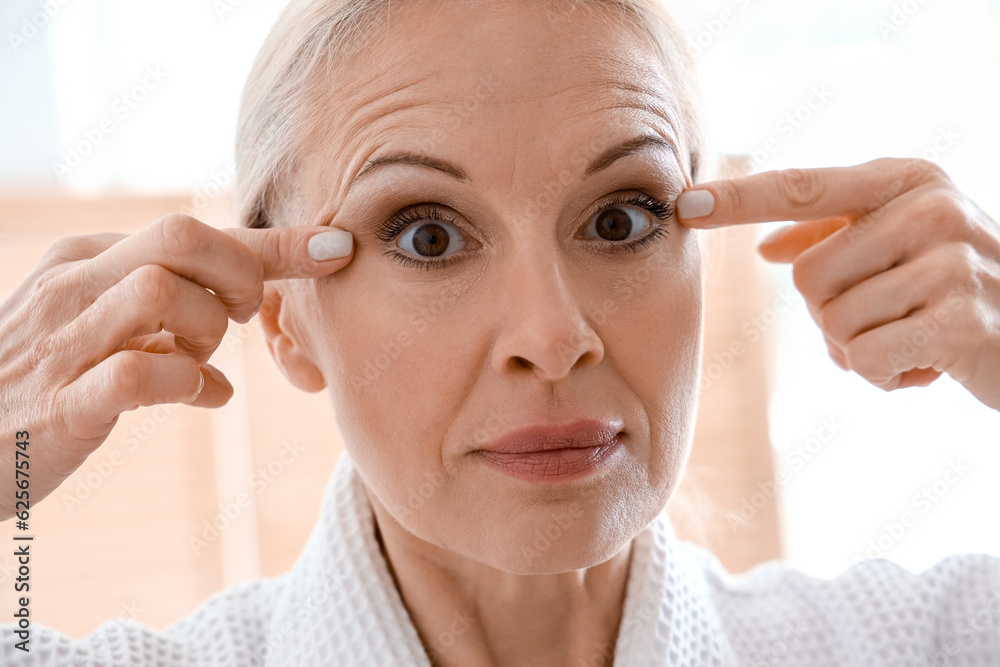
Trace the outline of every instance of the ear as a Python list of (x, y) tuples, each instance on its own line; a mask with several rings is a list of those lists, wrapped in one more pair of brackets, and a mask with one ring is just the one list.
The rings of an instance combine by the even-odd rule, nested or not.
[(298, 388), (308, 392), (318, 392), (326, 387), (325, 378), (302, 343), (302, 339), (295, 325), (293, 315), (286, 303), (280, 290), (272, 283), (265, 283), (263, 304), (258, 315), (262, 323), (267, 346), (280, 370), (291, 383)]

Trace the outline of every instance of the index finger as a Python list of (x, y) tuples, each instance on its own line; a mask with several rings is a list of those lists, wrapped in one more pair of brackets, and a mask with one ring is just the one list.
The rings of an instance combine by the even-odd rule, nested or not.
[(235, 228), (217, 229), (188, 216), (176, 214), (164, 217), (135, 234), (119, 241), (92, 259), (71, 270), (73, 283), (79, 286), (78, 293), (87, 303), (91, 303), (134, 271), (145, 265), (158, 265), (213, 292), (226, 305), (229, 316), (243, 323), (251, 318), (263, 294), (263, 281), (284, 278), (319, 278), (344, 267), (353, 251), (350, 232), (324, 226), (257, 229)]
[(881, 158), (856, 166), (771, 171), (731, 180), (723, 180), (698, 185), (685, 191), (677, 200), (677, 216), (683, 225), (694, 228), (712, 228), (746, 223), (811, 220), (844, 216), (858, 218), (877, 209), (898, 196), (930, 181), (947, 178), (941, 168), (932, 162), (921, 159)]

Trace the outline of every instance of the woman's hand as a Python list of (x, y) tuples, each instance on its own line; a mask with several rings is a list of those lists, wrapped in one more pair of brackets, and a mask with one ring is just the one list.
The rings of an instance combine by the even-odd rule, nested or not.
[(762, 243), (759, 251), (768, 261), (793, 263), (793, 280), (826, 338), (831, 356), (842, 368), (853, 370), (882, 390), (928, 385), (946, 371), (985, 404), (1000, 411), (1000, 226), (954, 187), (942, 169), (925, 160), (884, 158), (854, 167), (773, 171), (744, 178), (698, 185), (682, 194), (677, 206), (680, 219), (688, 227), (707, 228), (746, 223), (787, 220), (801, 221)]
[[(212, 228), (188, 216), (167, 215), (134, 235), (100, 234), (61, 238), (52, 245), (29, 276), (0, 307), (0, 521), (15, 515), (15, 499), (24, 497), (25, 478), (33, 505), (49, 494), (105, 440), (122, 412), (165, 402), (215, 408), (228, 402), (233, 390), (223, 374), (206, 362), (226, 335), (229, 319), (246, 324), (261, 305), (264, 281), (283, 278), (315, 278), (344, 268), (354, 256), (317, 262), (309, 254), (324, 242), (310, 240), (332, 230), (328, 227), (297, 227), (261, 230)], [(26, 459), (15, 445), (27, 432), (29, 444)], [(14, 475), (17, 466), (29, 476)]]

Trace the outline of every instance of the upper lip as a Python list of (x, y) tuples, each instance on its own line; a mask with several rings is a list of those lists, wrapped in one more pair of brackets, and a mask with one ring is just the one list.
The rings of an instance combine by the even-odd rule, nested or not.
[(519, 454), (571, 448), (587, 448), (611, 445), (619, 433), (623, 431), (623, 424), (621, 420), (608, 420), (580, 419), (573, 422), (561, 425), (538, 424), (521, 428), (510, 432), (483, 446), (482, 449), (491, 452), (509, 454)]

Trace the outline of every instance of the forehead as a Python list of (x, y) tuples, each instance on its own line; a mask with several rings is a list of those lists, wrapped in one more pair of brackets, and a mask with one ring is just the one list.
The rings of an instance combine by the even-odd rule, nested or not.
[(507, 2), (480, 5), (452, 1), (427, 3), (396, 10), (375, 23), (372, 40), (336, 69), (334, 77), (317, 85), (322, 117), (306, 143), (307, 162), (311, 161), (328, 197), (342, 200), (355, 176), (371, 158), (401, 149), (416, 153), (445, 156), (460, 155), (471, 180), (533, 178), (539, 175), (523, 165), (556, 169), (572, 163), (599, 137), (603, 145), (653, 131), (681, 152), (675, 79), (635, 28), (610, 9), (585, 3), (570, 9), (568, 3), (558, 11), (544, 8), (545, 3)]

